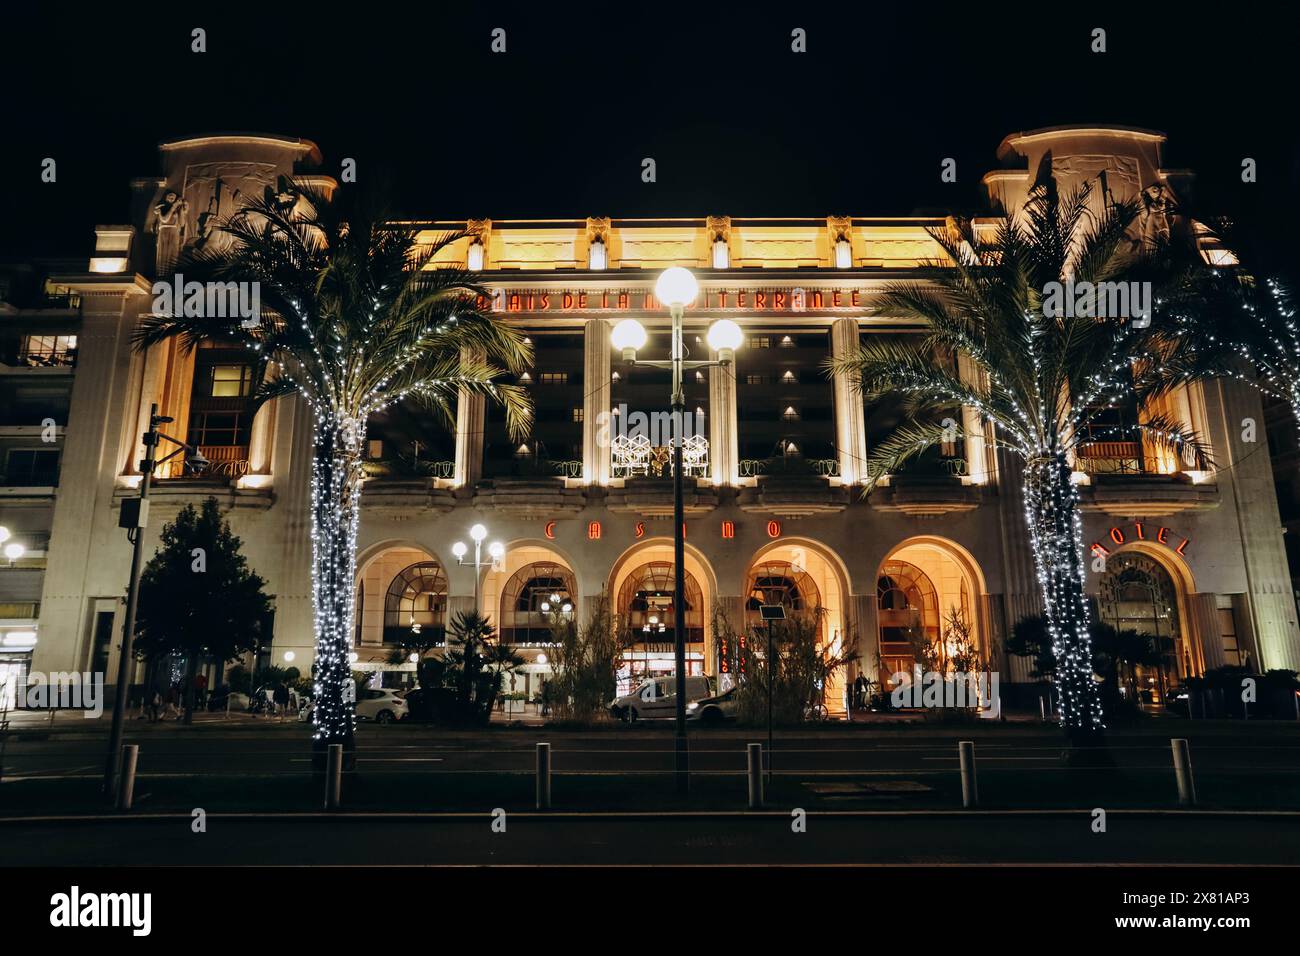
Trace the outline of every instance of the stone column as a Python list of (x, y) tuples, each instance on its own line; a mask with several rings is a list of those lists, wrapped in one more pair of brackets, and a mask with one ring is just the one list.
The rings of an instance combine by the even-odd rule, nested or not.
[(708, 383), (710, 400), (709, 417), (709, 446), (711, 479), (715, 486), (736, 486), (739, 481), (738, 428), (737, 397), (735, 369), (735, 364), (725, 367), (716, 367), (708, 369)]
[(587, 485), (608, 485), (611, 472), (611, 453), (610, 442), (613, 432), (612, 423), (609, 418), (611, 407), (611, 327), (604, 318), (587, 320), (584, 329), (583, 481)]
[[(864, 408), (861, 395), (855, 390), (851, 374), (837, 373), (833, 380), (833, 388), (837, 443), (841, 482), (846, 485), (861, 484), (867, 479), (866, 460), (867, 451)], [(831, 357), (838, 360), (852, 354), (860, 346), (860, 331), (857, 319), (844, 318), (834, 321), (831, 327)]]
[[(485, 396), (462, 389), (459, 394), (457, 404), (454, 485), (459, 488), (467, 487), (472, 490), (482, 476), (486, 406)], [(465, 350), (463, 358), (468, 361), (476, 358), (470, 350)]]
[(851, 668), (846, 678), (853, 681), (859, 673), (866, 675), (867, 679), (875, 682), (880, 679), (876, 662), (879, 650), (879, 631), (877, 617), (878, 605), (875, 593), (866, 595), (849, 595), (846, 604), (845, 636), (846, 640), (856, 640), (856, 668)]
[(1196, 593), (1186, 595), (1191, 618), (1184, 627), (1184, 640), (1194, 641), (1191, 648), (1193, 667), (1202, 672), (1220, 667), (1225, 665), (1222, 634), (1219, 620), (1217, 594), (1212, 593)]
[[(962, 425), (964, 437), (964, 453), (967, 464), (967, 474), (976, 485), (992, 484), (994, 477), (992, 472), (993, 458), (989, 453), (990, 444), (985, 424), (976, 408), (969, 406), (962, 406)], [(982, 370), (963, 352), (958, 357), (958, 371), (962, 380), (968, 384), (981, 385), (983, 378)]]
[[(738, 596), (719, 596), (716, 601), (719, 610), (737, 636), (745, 632), (744, 605), (743, 599)], [(709, 629), (709, 640), (706, 645), (706, 672), (721, 677), (719, 658), (721, 647), (721, 636), (713, 632), (712, 625)], [(733, 684), (738, 677), (735, 662), (738, 658), (736, 648), (731, 648), (729, 653), (732, 663), (728, 665), (733, 668), (729, 673)]]
[(248, 475), (271, 475), (271, 464), (274, 445), (274, 431), (278, 400), (273, 400), (262, 405), (255, 414), (250, 432), (250, 441), (248, 455)]

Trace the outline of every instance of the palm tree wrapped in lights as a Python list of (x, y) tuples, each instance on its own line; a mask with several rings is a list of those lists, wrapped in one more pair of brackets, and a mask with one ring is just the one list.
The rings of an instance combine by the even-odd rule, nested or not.
[[(1106, 433), (1101, 415), (1119, 403), (1135, 399), (1139, 408), (1201, 373), (1164, 312), (1167, 304), (1157, 284), (1149, 322), (1064, 314), (1044, 304), (1050, 284), (1152, 279), (1184, 283), (1184, 272), (1170, 265), (1169, 249), (1136, 246), (1128, 232), (1138, 210), (1130, 203), (1109, 204), (1101, 214), (1090, 208), (1090, 185), (1060, 196), (1047, 165), (1018, 213), (985, 240), (958, 223), (931, 232), (948, 259), (932, 284), (898, 283), (888, 286), (877, 301), (883, 313), (911, 317), (927, 324), (924, 334), (904, 340), (870, 337), (856, 352), (830, 363), (832, 370), (849, 373), (866, 397), (897, 400), (910, 419), (869, 453), (869, 487), (913, 457), (953, 436), (943, 425), (930, 423), (955, 405), (970, 406), (992, 429), (991, 441), (1023, 462), (1024, 512), (1044, 610), (1056, 658), (1064, 730), (1080, 743), (1099, 739), (1105, 727), (1100, 697), (1093, 673), (1079, 499), (1072, 477), (1072, 456), (1080, 442)], [(1207, 448), (1187, 426), (1163, 414), (1148, 414), (1137, 427), (1156, 450), (1172, 452), (1193, 468), (1209, 467)], [(942, 356), (967, 355), (977, 374), (963, 376)], [(983, 433), (966, 440), (986, 441)]]
[(188, 280), (257, 283), (264, 313), (255, 321), (208, 316), (148, 316), (135, 335), (139, 349), (179, 336), (187, 349), (211, 339), (244, 343), (254, 356), (254, 408), (277, 397), (298, 393), (311, 409), (314, 421), (311, 490), (312, 576), (316, 647), (314, 729), (315, 746), (353, 742), (353, 703), (346, 691), (351, 676), (348, 656), (353, 629), (357, 538), (363, 454), (368, 416), (394, 403), (411, 400), (452, 423), (456, 398), (464, 393), (485, 395), (501, 403), (511, 434), (522, 435), (532, 414), (526, 391), (497, 381), (507, 371), (522, 371), (531, 351), (521, 333), (495, 320), (478, 305), (486, 292), (461, 268), (423, 268), (459, 234), (444, 234), (430, 244), (418, 243), (414, 231), (389, 225), (382, 216), (359, 209), (347, 216), (340, 206), (300, 183), (288, 203), (282, 190), (248, 202), (217, 226), (213, 241), (183, 256), (176, 269)]

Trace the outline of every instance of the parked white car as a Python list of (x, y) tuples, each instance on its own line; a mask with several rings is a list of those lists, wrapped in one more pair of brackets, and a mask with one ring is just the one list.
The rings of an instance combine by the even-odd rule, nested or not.
[[(398, 690), (387, 688), (378, 689), (363, 689), (358, 692), (358, 699), (355, 704), (355, 715), (360, 720), (372, 720), (383, 725), (406, 719), (409, 715), (409, 707)], [(299, 719), (305, 721), (311, 718), (313, 705), (308, 703), (299, 710)]]
[[(609, 704), (611, 714), (617, 719), (629, 722), (640, 719), (673, 718), (676, 712), (676, 677), (661, 677), (645, 681), (629, 694), (615, 699)], [(688, 676), (686, 680), (687, 704), (710, 697), (713, 693), (708, 676)]]

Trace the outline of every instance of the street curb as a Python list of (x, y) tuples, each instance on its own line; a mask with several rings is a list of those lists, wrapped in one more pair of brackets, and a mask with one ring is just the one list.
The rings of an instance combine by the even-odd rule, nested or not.
[[(206, 815), (209, 820), (266, 822), (338, 820), (359, 821), (445, 820), (450, 821), (493, 820), (494, 812), (486, 811), (435, 812), (287, 811), (282, 813), (212, 812)], [(546, 811), (508, 811), (510, 819), (566, 819), (604, 821), (629, 820), (718, 819), (734, 820), (758, 818), (789, 819), (792, 810), (758, 810), (752, 811), (703, 810), (699, 811)], [(941, 810), (805, 810), (809, 818), (861, 818), (938, 817), (975, 819), (995, 817), (1091, 816), (1093, 809), (1075, 809)], [(8, 824), (164, 822), (192, 821), (192, 812), (172, 812), (0, 817), (0, 826)], [(1108, 815), (1138, 818), (1300, 818), (1300, 811), (1272, 810), (1268, 811), (1181, 809), (1116, 809), (1107, 811)]]

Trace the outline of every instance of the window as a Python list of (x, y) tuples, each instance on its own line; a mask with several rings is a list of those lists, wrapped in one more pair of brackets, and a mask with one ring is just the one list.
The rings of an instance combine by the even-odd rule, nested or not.
[(796, 343), (791, 335), (783, 335), (779, 341), (779, 347), (784, 348), (794, 348)]
[(568, 372), (542, 372), (540, 378), (541, 384), (558, 385), (568, 385)]
[(797, 377), (794, 372), (790, 370), (786, 370), (781, 377), (782, 384), (797, 384)]
[(75, 365), (77, 349), (77, 335), (30, 335), (23, 337), (18, 356), (18, 363), (34, 367), (70, 366)]
[(251, 391), (252, 367), (245, 365), (213, 365), (211, 369), (208, 394), (212, 397), (247, 397)]
[[(441, 643), (444, 637), (447, 605), (447, 580), (443, 570), (437, 562), (421, 562), (405, 569), (392, 580), (385, 597), (384, 622), (384, 643), (391, 643), (427, 641), (431, 645)], [(419, 635), (418, 641), (412, 639), (414, 635)]]
[(782, 413), (782, 421), (798, 421), (800, 418), (799, 411), (792, 406), (787, 406)]
[(572, 421), (576, 423), (582, 423), (584, 420), (584, 409), (581, 407), (574, 407), (572, 410)]
[(51, 449), (15, 449), (8, 452), (5, 472), (4, 483), (9, 486), (32, 487), (54, 486), (58, 484), (59, 451)]
[(750, 385), (760, 385), (767, 384), (767, 376), (760, 373), (751, 373), (745, 375), (745, 384)]
[(771, 337), (766, 335), (757, 336), (750, 336), (749, 344), (750, 348), (762, 348), (766, 349), (771, 347)]
[(247, 416), (237, 412), (199, 412), (192, 417), (189, 432), (189, 444), (201, 446), (239, 446), (247, 444), (246, 423)]

